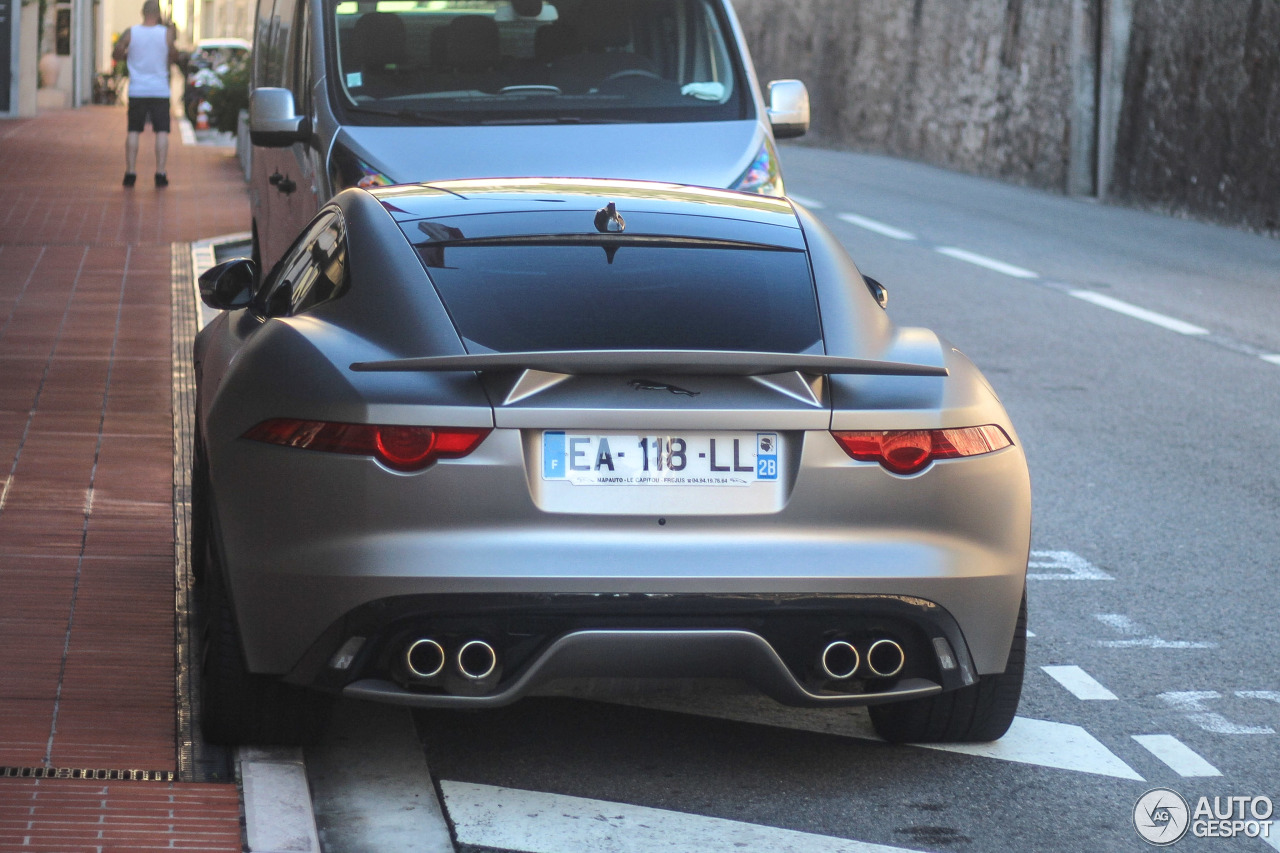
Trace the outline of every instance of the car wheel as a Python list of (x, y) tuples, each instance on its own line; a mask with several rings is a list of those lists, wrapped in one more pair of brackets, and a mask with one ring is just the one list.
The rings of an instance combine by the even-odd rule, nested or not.
[(223, 586), (222, 572), (212, 565), (205, 579), (205, 622), (201, 693), (201, 726), (205, 739), (212, 743), (229, 745), (244, 744), (302, 746), (313, 744), (322, 736), (327, 726), (333, 702), (331, 697), (285, 683), (274, 677), (249, 673), (246, 668), (235, 620)]
[(991, 742), (1004, 735), (1012, 723), (1019, 703), (1025, 666), (1027, 605), (1025, 590), (1006, 667), (1003, 673), (979, 676), (978, 684), (922, 699), (872, 706), (868, 709), (876, 732), (887, 741), (899, 743), (964, 742)]
[(191, 502), (191, 514), (189, 538), (190, 550), (190, 566), (192, 577), (196, 584), (200, 584), (204, 578), (208, 561), (208, 549), (210, 522), (209, 515), (207, 470), (202, 443), (198, 433), (193, 440), (193, 458), (190, 484)]

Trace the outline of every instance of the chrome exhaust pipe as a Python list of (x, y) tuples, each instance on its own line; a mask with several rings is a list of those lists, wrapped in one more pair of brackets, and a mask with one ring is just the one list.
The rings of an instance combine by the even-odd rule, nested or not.
[(860, 659), (857, 649), (849, 642), (842, 640), (836, 640), (828, 644), (822, 651), (819, 662), (822, 672), (829, 678), (835, 680), (844, 680), (852, 677), (859, 667)]
[(446, 659), (445, 649), (437, 641), (427, 638), (421, 638), (411, 643), (406, 649), (404, 656), (405, 665), (410, 674), (419, 679), (427, 679), (436, 677), (444, 670)]
[(492, 675), (496, 669), (498, 661), (496, 652), (492, 646), (483, 640), (470, 640), (462, 645), (457, 651), (455, 660), (458, 671), (467, 679), (471, 681), (480, 681)]
[(866, 655), (867, 669), (876, 677), (886, 678), (895, 676), (901, 672), (905, 664), (905, 652), (899, 643), (890, 639), (879, 639), (872, 643), (868, 649)]

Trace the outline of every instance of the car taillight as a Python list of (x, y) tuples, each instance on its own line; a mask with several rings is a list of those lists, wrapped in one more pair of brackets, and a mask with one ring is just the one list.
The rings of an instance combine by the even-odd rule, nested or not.
[(416, 426), (353, 424), (278, 418), (260, 423), (246, 432), (243, 438), (289, 447), (337, 453), (372, 456), (388, 467), (398, 471), (416, 471), (426, 468), (441, 458), (459, 458), (471, 453), (491, 432), (491, 428), (447, 428)]
[(892, 473), (906, 475), (921, 471), (934, 460), (973, 456), (992, 452), (1012, 445), (1012, 441), (1000, 426), (993, 425), (974, 427), (926, 430), (832, 431), (833, 436), (849, 456), (860, 461), (877, 462)]

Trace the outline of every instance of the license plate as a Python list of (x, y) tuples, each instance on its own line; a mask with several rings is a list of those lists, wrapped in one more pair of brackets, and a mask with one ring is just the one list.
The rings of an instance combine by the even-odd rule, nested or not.
[(542, 435), (543, 479), (565, 481), (575, 485), (614, 485), (749, 486), (755, 482), (777, 482), (779, 469), (778, 437), (776, 433), (748, 433), (744, 432), (668, 434), (595, 434), (547, 431)]

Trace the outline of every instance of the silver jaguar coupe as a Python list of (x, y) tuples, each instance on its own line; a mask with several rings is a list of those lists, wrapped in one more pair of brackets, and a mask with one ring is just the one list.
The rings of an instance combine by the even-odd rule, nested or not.
[(826, 227), (789, 200), (678, 185), (607, 180), (503, 179), (345, 190), (322, 210), (270, 274), (260, 276), (250, 260), (228, 261), (201, 276), (202, 299), (221, 312), (197, 337), (193, 556), (204, 591), (203, 730), (214, 742), (303, 742), (321, 734), (334, 695), (422, 707), (487, 708), (512, 702), (568, 678), (735, 678), (789, 706), (868, 706), (877, 730), (890, 741), (981, 741), (999, 738), (1012, 722), (1021, 690), (1025, 650), (1025, 578), (1030, 532), (1030, 481), (1020, 441), (991, 385), (962, 353), (926, 329), (895, 327), (885, 310), (886, 289), (862, 275)]

